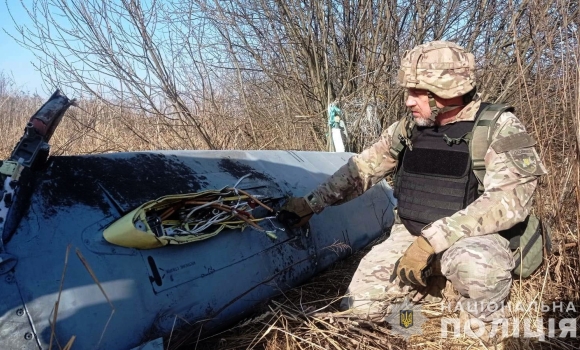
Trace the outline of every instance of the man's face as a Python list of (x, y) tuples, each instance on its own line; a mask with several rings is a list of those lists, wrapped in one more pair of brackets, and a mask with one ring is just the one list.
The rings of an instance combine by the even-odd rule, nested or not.
[(411, 89), (407, 89), (407, 94), (406, 105), (409, 109), (413, 116), (417, 125), (420, 126), (433, 126), (434, 122), (429, 118), (431, 115), (431, 110), (429, 104), (429, 100), (428, 95), (426, 90), (415, 89), (409, 88)]

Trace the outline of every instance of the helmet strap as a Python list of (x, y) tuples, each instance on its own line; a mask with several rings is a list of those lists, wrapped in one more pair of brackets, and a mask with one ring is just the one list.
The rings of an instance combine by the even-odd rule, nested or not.
[(436, 101), (433, 94), (429, 91), (427, 91), (428, 98), (429, 104), (431, 111), (431, 116), (428, 118), (434, 122), (435, 122), (438, 115), (464, 106), (465, 105), (453, 105), (445, 106), (441, 108), (437, 106)]
[(436, 103), (436, 101), (433, 95), (430, 91), (427, 91), (429, 105), (431, 110), (431, 114), (429, 118), (431, 120), (434, 122), (436, 121), (436, 117), (438, 116), (441, 111), (442, 108), (439, 108)]

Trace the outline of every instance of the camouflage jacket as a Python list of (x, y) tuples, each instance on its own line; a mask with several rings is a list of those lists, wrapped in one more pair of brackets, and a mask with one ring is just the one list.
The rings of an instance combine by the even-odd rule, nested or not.
[[(484, 193), (476, 200), (465, 208), (448, 217), (436, 221), (423, 228), (422, 235), (429, 240), (436, 252), (444, 251), (462, 237), (484, 235), (507, 229), (524, 220), (529, 213), (538, 177), (547, 172), (536, 151), (533, 147), (498, 153), (494, 150), (493, 143), (515, 133), (525, 132), (525, 128), (512, 112), (505, 112), (498, 119), (494, 128), (491, 145), (487, 151), (485, 158), (486, 174), (484, 180)], [(327, 206), (343, 203), (363, 193), (386, 176), (396, 171), (397, 161), (389, 154), (395, 123), (383, 133), (378, 141), (360, 154), (354, 156), (327, 180), (305, 197), (314, 212), (319, 213)], [(481, 101), (473, 101), (462, 109), (451, 122), (474, 121)]]

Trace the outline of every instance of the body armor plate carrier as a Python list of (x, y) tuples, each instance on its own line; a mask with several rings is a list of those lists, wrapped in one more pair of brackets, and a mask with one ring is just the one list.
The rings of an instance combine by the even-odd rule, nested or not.
[(423, 227), (432, 222), (451, 215), (464, 208), (478, 197), (478, 181), (472, 170), (469, 152), (468, 138), (475, 122), (461, 122), (442, 126), (428, 127), (413, 126), (411, 140), (412, 148), (406, 148), (401, 156), (395, 184), (395, 196), (398, 201), (398, 215), (405, 226), (413, 235), (419, 235)]
[[(486, 172), (484, 157), (491, 143), (491, 139), (497, 119), (503, 113), (514, 109), (504, 104), (490, 104), (482, 103), (474, 121), (467, 121), (429, 128), (415, 126), (412, 117), (403, 118), (398, 122), (393, 135), (390, 153), (399, 163), (395, 178), (395, 196), (398, 201), (398, 217), (411, 234), (420, 235), (423, 227), (435, 221), (452, 215), (477, 199), (484, 191), (483, 180)], [(507, 230), (498, 233), (510, 241), (510, 248), (514, 250), (515, 268), (513, 272), (523, 277), (527, 277), (537, 270), (543, 259), (543, 250), (549, 253), (552, 248), (549, 228), (532, 213), (526, 220)]]

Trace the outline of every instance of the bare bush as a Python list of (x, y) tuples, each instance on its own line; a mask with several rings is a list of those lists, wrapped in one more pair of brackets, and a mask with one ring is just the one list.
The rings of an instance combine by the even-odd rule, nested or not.
[[(534, 209), (552, 225), (555, 252), (531, 279), (515, 281), (511, 296), (517, 300), (570, 301), (580, 302), (580, 285), (577, 272), (580, 267), (580, 83), (579, 10), (578, 1), (558, 0), (505, 1), (489, 0), (467, 2), (456, 0), (344, 0), (301, 1), (293, 0), (194, 0), (156, 1), (36, 0), (27, 9), (33, 25), (22, 26), (15, 22), (14, 38), (37, 54), (39, 68), (49, 87), (63, 87), (69, 96), (84, 98), (80, 109), (70, 111), (54, 138), (54, 154), (65, 154), (154, 149), (284, 149), (329, 150), (327, 114), (329, 103), (336, 102), (345, 115), (350, 136), (349, 149), (357, 152), (372, 143), (387, 126), (405, 114), (403, 91), (396, 85), (397, 69), (403, 52), (424, 41), (442, 39), (457, 42), (476, 54), (478, 89), (486, 101), (510, 103), (538, 143), (537, 147), (550, 173), (541, 180)], [(26, 120), (43, 101), (11, 90), (8, 78), (0, 74), (0, 111), (4, 133), (0, 151), (5, 156), (10, 152)], [(292, 343), (286, 334), (300, 334), (308, 317), (299, 322), (265, 324), (269, 334), (259, 338), (265, 349)], [(325, 332), (317, 346), (291, 345), (309, 348), (349, 346), (340, 331), (334, 336)]]

